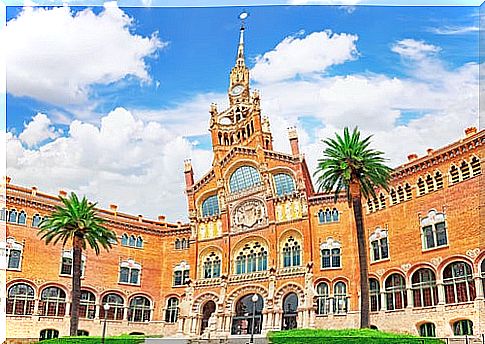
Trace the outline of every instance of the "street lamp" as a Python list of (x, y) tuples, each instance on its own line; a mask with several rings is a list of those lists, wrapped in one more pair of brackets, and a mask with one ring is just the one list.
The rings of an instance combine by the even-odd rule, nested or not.
[(110, 305), (106, 303), (106, 304), (103, 305), (104, 313), (104, 320), (102, 334), (102, 344), (106, 343), (105, 342), (106, 329), (107, 323), (107, 314), (110, 308)]
[(254, 294), (251, 299), (251, 300), (253, 303), (252, 323), (251, 326), (251, 335), (249, 344), (250, 343), (254, 343), (254, 334), (255, 320), (255, 316), (256, 304), (259, 298), (257, 294)]

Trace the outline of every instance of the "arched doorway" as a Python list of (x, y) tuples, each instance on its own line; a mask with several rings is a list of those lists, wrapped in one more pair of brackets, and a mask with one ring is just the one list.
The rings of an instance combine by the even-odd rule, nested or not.
[[(254, 334), (260, 334), (261, 332), (262, 315), (263, 305), (263, 299), (260, 295), (256, 294), (249, 294), (244, 296), (237, 301), (235, 309), (235, 316), (233, 317), (232, 324), (231, 334), (236, 335), (244, 335), (251, 334), (253, 327), (253, 312), (254, 314)], [(254, 295), (258, 296), (257, 297), (257, 301), (253, 303), (252, 299)]]
[(298, 298), (296, 294), (292, 292), (285, 296), (283, 303), (283, 313), (282, 326), (282, 330), (288, 330), (293, 329), (297, 327), (297, 318)]
[(204, 330), (208, 327), (209, 323), (209, 320), (212, 314), (214, 313), (216, 309), (216, 305), (214, 301), (210, 300), (204, 304), (202, 311), (202, 319), (200, 331), (200, 334), (203, 334)]

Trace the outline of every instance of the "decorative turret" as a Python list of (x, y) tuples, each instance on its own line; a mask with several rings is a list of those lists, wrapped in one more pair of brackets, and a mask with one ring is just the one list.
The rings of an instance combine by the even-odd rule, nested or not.
[(186, 159), (185, 161), (184, 159), (184, 171), (186, 188), (189, 189), (194, 183), (194, 176), (191, 161), (190, 159)]
[(294, 156), (298, 156), (299, 154), (299, 147), (298, 136), (297, 132), (296, 127), (292, 127), (288, 128), (288, 134), (291, 147), (292, 155)]

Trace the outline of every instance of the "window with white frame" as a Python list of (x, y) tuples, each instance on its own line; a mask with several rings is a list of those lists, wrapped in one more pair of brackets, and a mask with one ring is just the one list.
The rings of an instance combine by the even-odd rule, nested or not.
[(411, 280), (412, 284), (413, 298), (414, 307), (428, 307), (436, 305), (438, 302), (438, 290), (437, 290), (435, 274), (431, 269), (427, 268), (422, 268), (413, 273)]
[(453, 331), (454, 335), (459, 336), (472, 336), (473, 334), (473, 323), (472, 321), (467, 319), (462, 319), (464, 320), (459, 320), (453, 323)]
[(216, 278), (220, 277), (221, 269), (221, 260), (220, 255), (215, 253), (216, 252), (211, 252), (210, 254), (206, 256), (204, 261), (203, 262), (203, 278), (207, 279), (210, 278)]
[(370, 239), (371, 261), (374, 262), (387, 259), (389, 258), (388, 234), (388, 230), (379, 227), (371, 234)]
[(135, 296), (130, 300), (128, 312), (128, 321), (137, 322), (146, 322), (150, 321), (151, 315), (151, 301), (147, 297), (143, 296)]
[[(60, 275), (63, 276), (72, 276), (73, 260), (73, 251), (71, 250), (63, 250), (62, 253), (61, 262), (61, 266)], [(84, 277), (85, 267), (86, 261), (86, 257), (83, 253), (81, 259), (81, 277)]]
[(1, 210), (0, 208), (0, 221), (6, 221), (7, 219), (8, 212), (7, 211), (5, 207), (4, 206)]
[(471, 159), (470, 163), (471, 169), (472, 167), (472, 172), (473, 176), (477, 176), (477, 175), (481, 174), (481, 168), (480, 161), (478, 157), (475, 156)]
[(405, 308), (407, 305), (407, 296), (405, 280), (403, 276), (397, 273), (388, 276), (385, 282), (386, 304), (388, 310), (396, 310)]
[(22, 256), (24, 245), (15, 241), (16, 238), (10, 237), (6, 239), (6, 248), (7, 270), (11, 270), (21, 271)]
[(340, 314), (347, 313), (347, 301), (346, 284), (343, 282), (337, 282), (334, 286), (334, 313), (336, 314)]
[(321, 269), (337, 268), (341, 268), (341, 246), (340, 242), (336, 241), (330, 236), (325, 243), (324, 241), (320, 246), (321, 258)]
[(236, 274), (240, 274), (251, 273), (259, 271), (266, 271), (268, 266), (268, 251), (266, 247), (259, 242), (257, 240), (256, 242), (248, 243), (243, 246), (237, 255), (235, 259), (236, 263)]
[(129, 259), (121, 262), (120, 265), (119, 283), (123, 283), (127, 284), (138, 285), (140, 284), (141, 264), (137, 263), (133, 259)]
[(179, 302), (178, 298), (174, 297), (172, 297), (168, 299), (167, 303), (167, 307), (165, 311), (165, 322), (172, 323), (173, 323), (177, 322), (178, 316), (179, 306)]
[(286, 241), (282, 249), (283, 261), (283, 267), (300, 266), (301, 264), (301, 247), (300, 243), (291, 236), (286, 240)]
[(370, 306), (370, 311), (372, 312), (376, 312), (380, 310), (381, 308), (380, 286), (380, 285), (378, 280), (374, 278), (370, 278), (369, 281)]
[(317, 285), (316, 290), (316, 294), (317, 307), (316, 311), (317, 315), (325, 315), (330, 313), (330, 309), (331, 301), (329, 293), (329, 287), (327, 283), (325, 282), (321, 282)]
[(61, 317), (65, 315), (66, 307), (66, 294), (61, 288), (51, 286), (44, 289), (41, 293), (41, 299), (39, 303), (39, 314), (43, 316), (56, 316)]
[[(102, 299), (102, 306), (100, 308), (100, 320), (105, 318), (109, 320), (123, 320), (124, 314), (124, 302), (123, 298), (119, 295), (114, 293), (110, 293), (105, 295)], [(110, 305), (109, 308), (105, 315), (104, 305)]]
[(8, 288), (6, 310), (6, 314), (19, 315), (32, 315), (34, 310), (34, 306), (35, 302), (34, 297), (34, 289), (29, 285), (25, 283), (16, 283)]
[(434, 210), (430, 210), (426, 217), (420, 219), (422, 235), (422, 246), (424, 250), (440, 247), (448, 245), (445, 213), (439, 213)]
[(80, 296), (79, 312), (79, 317), (82, 318), (89, 319), (93, 319), (95, 318), (96, 310), (96, 298), (94, 294), (90, 291), (86, 290), (82, 290)]
[(25, 225), (27, 221), (27, 216), (25, 212), (24, 211), (20, 211), (20, 213), (18, 215), (18, 222), (17, 222), (18, 224)]
[(42, 222), (42, 218), (39, 214), (35, 214), (32, 219), (32, 227), (38, 228), (41, 222)]
[(13, 223), (17, 223), (17, 211), (14, 209), (10, 209), (12, 210), (8, 211), (8, 216), (7, 218), (8, 222)]
[(318, 215), (319, 223), (322, 224), (329, 223), (338, 222), (340, 217), (339, 211), (335, 208), (331, 209), (329, 208), (324, 209), (326, 210), (320, 209), (319, 211), (317, 215)]
[(261, 184), (261, 178), (259, 173), (257, 169), (251, 166), (242, 166), (237, 168), (230, 177), (229, 182), (229, 186), (231, 194), (232, 193), (245, 190)]
[(174, 267), (174, 273), (173, 286), (182, 286), (188, 284), (190, 276), (190, 266), (187, 262), (183, 261)]
[(447, 265), (443, 271), (443, 283), (445, 291), (445, 300), (447, 304), (472, 302), (476, 296), (475, 284), (473, 278), (473, 271), (471, 265), (466, 262), (460, 261), (456, 261)]

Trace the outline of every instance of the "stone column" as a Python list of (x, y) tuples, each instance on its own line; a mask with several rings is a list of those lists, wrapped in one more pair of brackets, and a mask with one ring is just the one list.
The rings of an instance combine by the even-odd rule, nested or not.
[(34, 301), (34, 306), (33, 315), (38, 315), (39, 313), (39, 300), (37, 297)]
[(445, 303), (445, 291), (444, 286), (442, 280), (437, 280), (436, 283), (438, 291), (438, 305), (444, 305)]
[(275, 318), (274, 325), (273, 329), (276, 330), (280, 330), (281, 328), (281, 318), (282, 312), (279, 310), (278, 309), (275, 313)]
[(97, 305), (99, 304), (97, 304), (95, 308), (95, 319), (99, 319), (100, 317), (100, 311), (103, 306), (102, 304)]
[(66, 302), (65, 305), (65, 312), (64, 316), (66, 317), (70, 317), (70, 312), (71, 304), (70, 302)]
[(128, 319), (128, 313), (129, 309), (128, 307), (124, 307), (123, 310), (124, 310), (123, 315), (123, 321), (125, 321), (125, 323)]
[(184, 322), (186, 321), (186, 317), (179, 317), (177, 325), (178, 325), (177, 334), (183, 334), (183, 332)]
[(304, 310), (299, 309), (298, 311), (297, 320), (297, 326), (298, 328), (302, 328), (303, 327), (304, 315)]
[(196, 334), (196, 318), (193, 316), (192, 315), (189, 319), (190, 325), (190, 333), (192, 334)]
[(474, 277), (475, 286), (476, 294), (476, 300), (482, 300), (484, 299), (484, 295), (483, 284), (480, 275), (478, 275)]
[(381, 291), (380, 295), (381, 307), (381, 311), (383, 311), (387, 309), (386, 298), (386, 293), (383, 291)]
[(310, 322), (309, 327), (311, 328), (315, 328), (316, 326), (316, 312), (315, 307), (314, 307), (310, 309)]
[(224, 330), (224, 314), (218, 314), (217, 317), (217, 331), (219, 332), (223, 332)]
[(309, 326), (309, 310), (307, 309), (306, 308), (303, 312), (303, 328), (308, 328)]
[(273, 329), (273, 325), (274, 315), (273, 311), (269, 311), (267, 315), (267, 321), (266, 328), (267, 330), (271, 330)]
[(407, 306), (406, 308), (411, 309), (413, 308), (413, 301), (414, 301), (413, 297), (413, 293), (411, 288), (406, 288)]

